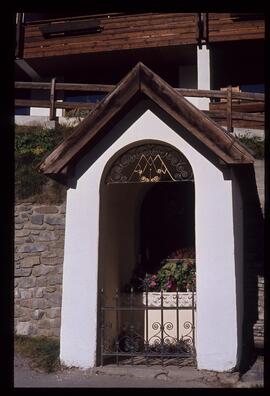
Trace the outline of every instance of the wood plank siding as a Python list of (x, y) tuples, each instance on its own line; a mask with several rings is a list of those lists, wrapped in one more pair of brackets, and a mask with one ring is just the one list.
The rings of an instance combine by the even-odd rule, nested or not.
[(238, 14), (239, 16), (229, 13), (208, 13), (208, 42), (215, 42), (241, 40), (264, 39), (265, 31), (265, 22), (263, 18), (259, 15), (257, 20), (255, 15), (250, 14), (250, 19), (247, 14)]
[[(51, 37), (46, 39), (42, 34), (40, 28), (42, 24), (30, 24), (25, 26), (24, 58), (44, 57), (48, 56), (63, 55), (108, 51), (128, 49), (155, 47), (196, 43), (196, 37), (195, 14), (172, 13), (164, 14), (157, 13), (151, 14), (145, 14), (123, 15), (107, 17), (103, 16), (98, 18), (102, 30), (98, 32), (80, 35)], [(59, 24), (64, 22), (50, 22)]]
[[(144, 13), (146, 14), (118, 15), (82, 16), (79, 20), (85, 25), (92, 20), (98, 23), (99, 28), (95, 31), (65, 35), (65, 25), (73, 20), (78, 22), (78, 18), (63, 18), (59, 20), (50, 20), (49, 25), (60, 34), (49, 36), (42, 34), (42, 27), (48, 26), (48, 21), (31, 22), (25, 24), (24, 29), (23, 58), (34, 58), (85, 53), (93, 53), (118, 50), (195, 44), (198, 42), (198, 19), (196, 13)], [(204, 35), (208, 35), (208, 42), (253, 39), (264, 38), (264, 20), (260, 19), (244, 20), (229, 13), (209, 13), (207, 19), (207, 26), (204, 26)], [(61, 25), (64, 29), (61, 35)]]

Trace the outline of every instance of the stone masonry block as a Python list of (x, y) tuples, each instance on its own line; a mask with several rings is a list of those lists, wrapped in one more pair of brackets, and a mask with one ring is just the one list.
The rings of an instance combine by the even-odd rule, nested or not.
[(45, 250), (45, 246), (40, 244), (27, 244), (20, 246), (17, 248), (17, 252), (21, 253), (25, 253), (40, 252)]
[(46, 275), (50, 272), (50, 268), (46, 266), (42, 265), (38, 265), (33, 268), (32, 274), (33, 276), (37, 276), (38, 277), (42, 275)]
[(30, 288), (35, 287), (36, 283), (36, 279), (33, 277), (27, 277), (19, 279), (18, 284), (19, 287), (22, 288)]
[(31, 218), (31, 223), (34, 224), (42, 225), (43, 224), (44, 216), (43, 214), (34, 214), (36, 215), (32, 215)]
[(36, 265), (40, 264), (40, 257), (38, 256), (27, 256), (23, 258), (20, 263), (22, 268), (28, 267), (32, 267)]
[(30, 211), (32, 210), (31, 206), (27, 205), (19, 205), (16, 207), (16, 211), (19, 212), (25, 212)]
[(39, 320), (43, 317), (45, 312), (43, 310), (39, 309), (35, 309), (33, 313), (32, 314), (32, 318), (35, 320)]
[(51, 321), (49, 319), (43, 318), (39, 321), (39, 327), (42, 329), (49, 329), (53, 326), (51, 326)]
[(41, 231), (39, 235), (36, 239), (39, 241), (51, 241), (59, 239), (59, 237), (55, 232), (51, 231)]
[(30, 268), (15, 268), (15, 277), (28, 277), (31, 273), (32, 269)]
[(47, 302), (52, 306), (61, 306), (62, 298), (62, 297), (61, 293), (57, 292), (53, 292), (55, 293), (44, 293), (44, 297), (45, 297)]
[(31, 322), (19, 322), (16, 327), (16, 333), (19, 335), (24, 335), (28, 336), (36, 334), (36, 329)]
[(45, 222), (51, 225), (56, 225), (56, 224), (60, 225), (64, 225), (65, 223), (65, 218), (64, 220), (63, 216), (49, 216), (49, 215), (45, 217)]
[(18, 216), (18, 217), (15, 218), (15, 224), (21, 224), (25, 222), (26, 220), (27, 219), (22, 219), (24, 218)]
[(26, 289), (18, 289), (20, 290), (21, 300), (27, 299), (31, 299), (33, 296), (33, 291), (28, 289), (24, 290)]
[(53, 307), (47, 310), (46, 311), (46, 316), (51, 319), (60, 318), (61, 314), (61, 308), (59, 307)]
[(51, 214), (58, 213), (58, 208), (55, 206), (42, 206), (34, 208), (34, 210), (36, 213), (47, 214)]
[(40, 259), (42, 264), (52, 266), (62, 263), (62, 262), (61, 258), (55, 257), (41, 257), (41, 259)]
[(30, 229), (31, 231), (36, 230), (44, 230), (46, 229), (46, 225), (44, 224), (41, 225), (37, 224), (33, 224), (29, 222), (30, 223), (26, 223), (25, 226), (26, 229)]
[(24, 229), (20, 230), (15, 231), (15, 238), (18, 237), (28, 236), (30, 234), (30, 230)]
[(44, 289), (45, 288), (39, 287), (35, 289), (34, 290), (34, 297), (38, 298), (42, 298), (43, 297), (43, 293)]
[(39, 276), (41, 277), (37, 277), (36, 280), (36, 286), (39, 287), (45, 287), (47, 284), (47, 280), (46, 276)]
[(61, 285), (62, 283), (62, 275), (60, 274), (53, 274), (55, 275), (48, 276), (47, 279), (47, 285), (50, 286)]
[(65, 214), (66, 212), (66, 203), (63, 203), (60, 208), (60, 212), (61, 214)]

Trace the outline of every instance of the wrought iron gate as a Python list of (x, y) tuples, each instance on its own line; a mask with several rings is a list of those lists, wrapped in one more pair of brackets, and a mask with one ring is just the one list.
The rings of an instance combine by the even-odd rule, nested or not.
[(195, 365), (195, 325), (196, 303), (196, 293), (192, 292), (181, 293), (177, 291), (173, 293), (162, 292), (156, 293), (149, 292), (139, 293), (134, 293), (132, 288), (130, 293), (121, 294), (116, 290), (115, 295), (108, 299), (101, 288), (100, 295), (100, 312), (101, 316), (100, 329), (100, 347), (101, 365), (107, 362), (119, 364), (137, 364), (141, 363), (152, 364), (181, 364), (188, 361)]

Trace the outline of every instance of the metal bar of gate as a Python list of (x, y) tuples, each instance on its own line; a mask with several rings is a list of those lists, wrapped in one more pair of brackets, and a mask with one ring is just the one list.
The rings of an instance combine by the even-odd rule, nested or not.
[[(156, 307), (149, 306), (149, 299), (148, 290), (146, 290), (145, 296), (146, 298), (144, 307), (134, 304), (134, 292), (132, 288), (131, 290), (129, 298), (129, 304), (126, 306), (121, 305), (119, 290), (116, 291), (116, 302), (112, 305), (105, 305), (105, 294), (102, 288), (100, 297), (101, 307), (101, 333), (100, 337), (101, 343), (101, 366), (103, 366), (105, 356), (115, 356), (117, 365), (120, 363), (119, 359), (121, 356), (131, 358), (131, 364), (134, 365), (134, 358), (138, 356), (145, 356), (148, 365), (150, 357), (157, 357), (161, 358), (163, 366), (165, 357), (176, 357), (178, 363), (180, 358), (182, 358), (196, 354), (195, 349), (195, 296), (193, 291), (192, 294), (192, 328), (193, 348), (188, 352), (181, 351), (180, 324), (179, 320), (181, 315), (180, 309), (186, 310), (190, 310), (190, 306), (185, 307), (179, 306), (179, 290), (176, 291), (176, 305), (170, 307), (166, 305), (164, 307), (164, 291), (161, 291), (161, 302), (160, 306)], [(124, 311), (129, 313), (129, 326), (127, 327), (129, 332), (128, 343), (129, 350), (122, 351), (120, 348), (120, 340), (118, 337), (111, 352), (107, 347), (107, 338), (106, 328), (108, 327), (106, 321), (106, 311), (116, 312), (116, 327), (119, 337), (120, 325), (120, 311)], [(175, 351), (171, 352), (164, 348), (164, 335), (166, 339), (164, 311), (169, 311), (172, 309), (176, 310), (176, 317), (177, 321), (176, 326), (176, 340), (177, 347)], [(160, 332), (160, 350), (151, 349), (149, 345), (149, 310), (155, 309), (159, 310), (161, 315)], [(140, 311), (144, 309), (145, 329), (145, 335), (142, 339), (144, 346), (143, 350), (136, 349), (137, 336), (134, 324), (134, 311)]]
[(161, 351), (162, 367), (164, 363), (163, 352), (164, 354), (164, 325), (163, 308), (163, 290), (161, 290)]
[[(178, 298), (179, 298), (178, 288), (177, 286), (176, 293), (176, 312), (177, 328), (176, 326), (177, 334), (177, 341), (176, 346), (178, 352), (179, 349), (179, 302)], [(179, 356), (177, 356), (177, 361), (179, 364)]]
[(133, 317), (133, 300), (134, 296), (133, 292), (133, 288), (131, 287), (130, 301), (130, 305), (131, 321), (130, 329), (131, 345), (131, 363), (133, 366), (134, 362), (134, 334)]
[(194, 315), (195, 317), (194, 312), (195, 308), (194, 305), (195, 301), (194, 303), (194, 292), (192, 289), (192, 333), (193, 349), (194, 353), (195, 351), (195, 320)]
[(118, 311), (119, 303), (119, 292), (117, 288), (116, 290), (115, 300), (116, 310), (116, 326), (117, 336), (115, 345), (116, 347), (116, 362), (118, 366), (119, 364), (119, 336), (120, 332), (119, 321), (119, 309)]
[(146, 299), (146, 305), (145, 303), (146, 309), (145, 315), (146, 317), (146, 341), (145, 345), (146, 357), (146, 363), (148, 366), (149, 362), (149, 356), (148, 354), (149, 350), (148, 327), (148, 312), (149, 308), (148, 303), (148, 288), (146, 288), (146, 295), (145, 293)]
[(105, 306), (104, 295), (104, 291), (102, 288), (100, 292), (101, 311), (101, 366), (103, 366), (104, 360), (103, 361), (104, 357), (104, 319), (105, 313), (103, 309), (101, 309)]

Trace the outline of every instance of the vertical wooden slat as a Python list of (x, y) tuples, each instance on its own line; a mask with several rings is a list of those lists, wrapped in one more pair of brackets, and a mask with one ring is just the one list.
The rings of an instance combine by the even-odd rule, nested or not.
[(52, 78), (51, 82), (50, 97), (50, 116), (49, 114), (50, 120), (55, 120), (56, 113), (55, 104), (55, 90), (56, 78)]
[(227, 90), (227, 131), (231, 133), (233, 132), (232, 123), (232, 89), (231, 85), (230, 85)]
[(202, 37), (206, 44), (208, 43), (208, 13), (202, 13)]
[(202, 46), (202, 26), (201, 13), (196, 13), (195, 16), (196, 35), (196, 40), (199, 47), (200, 49)]

